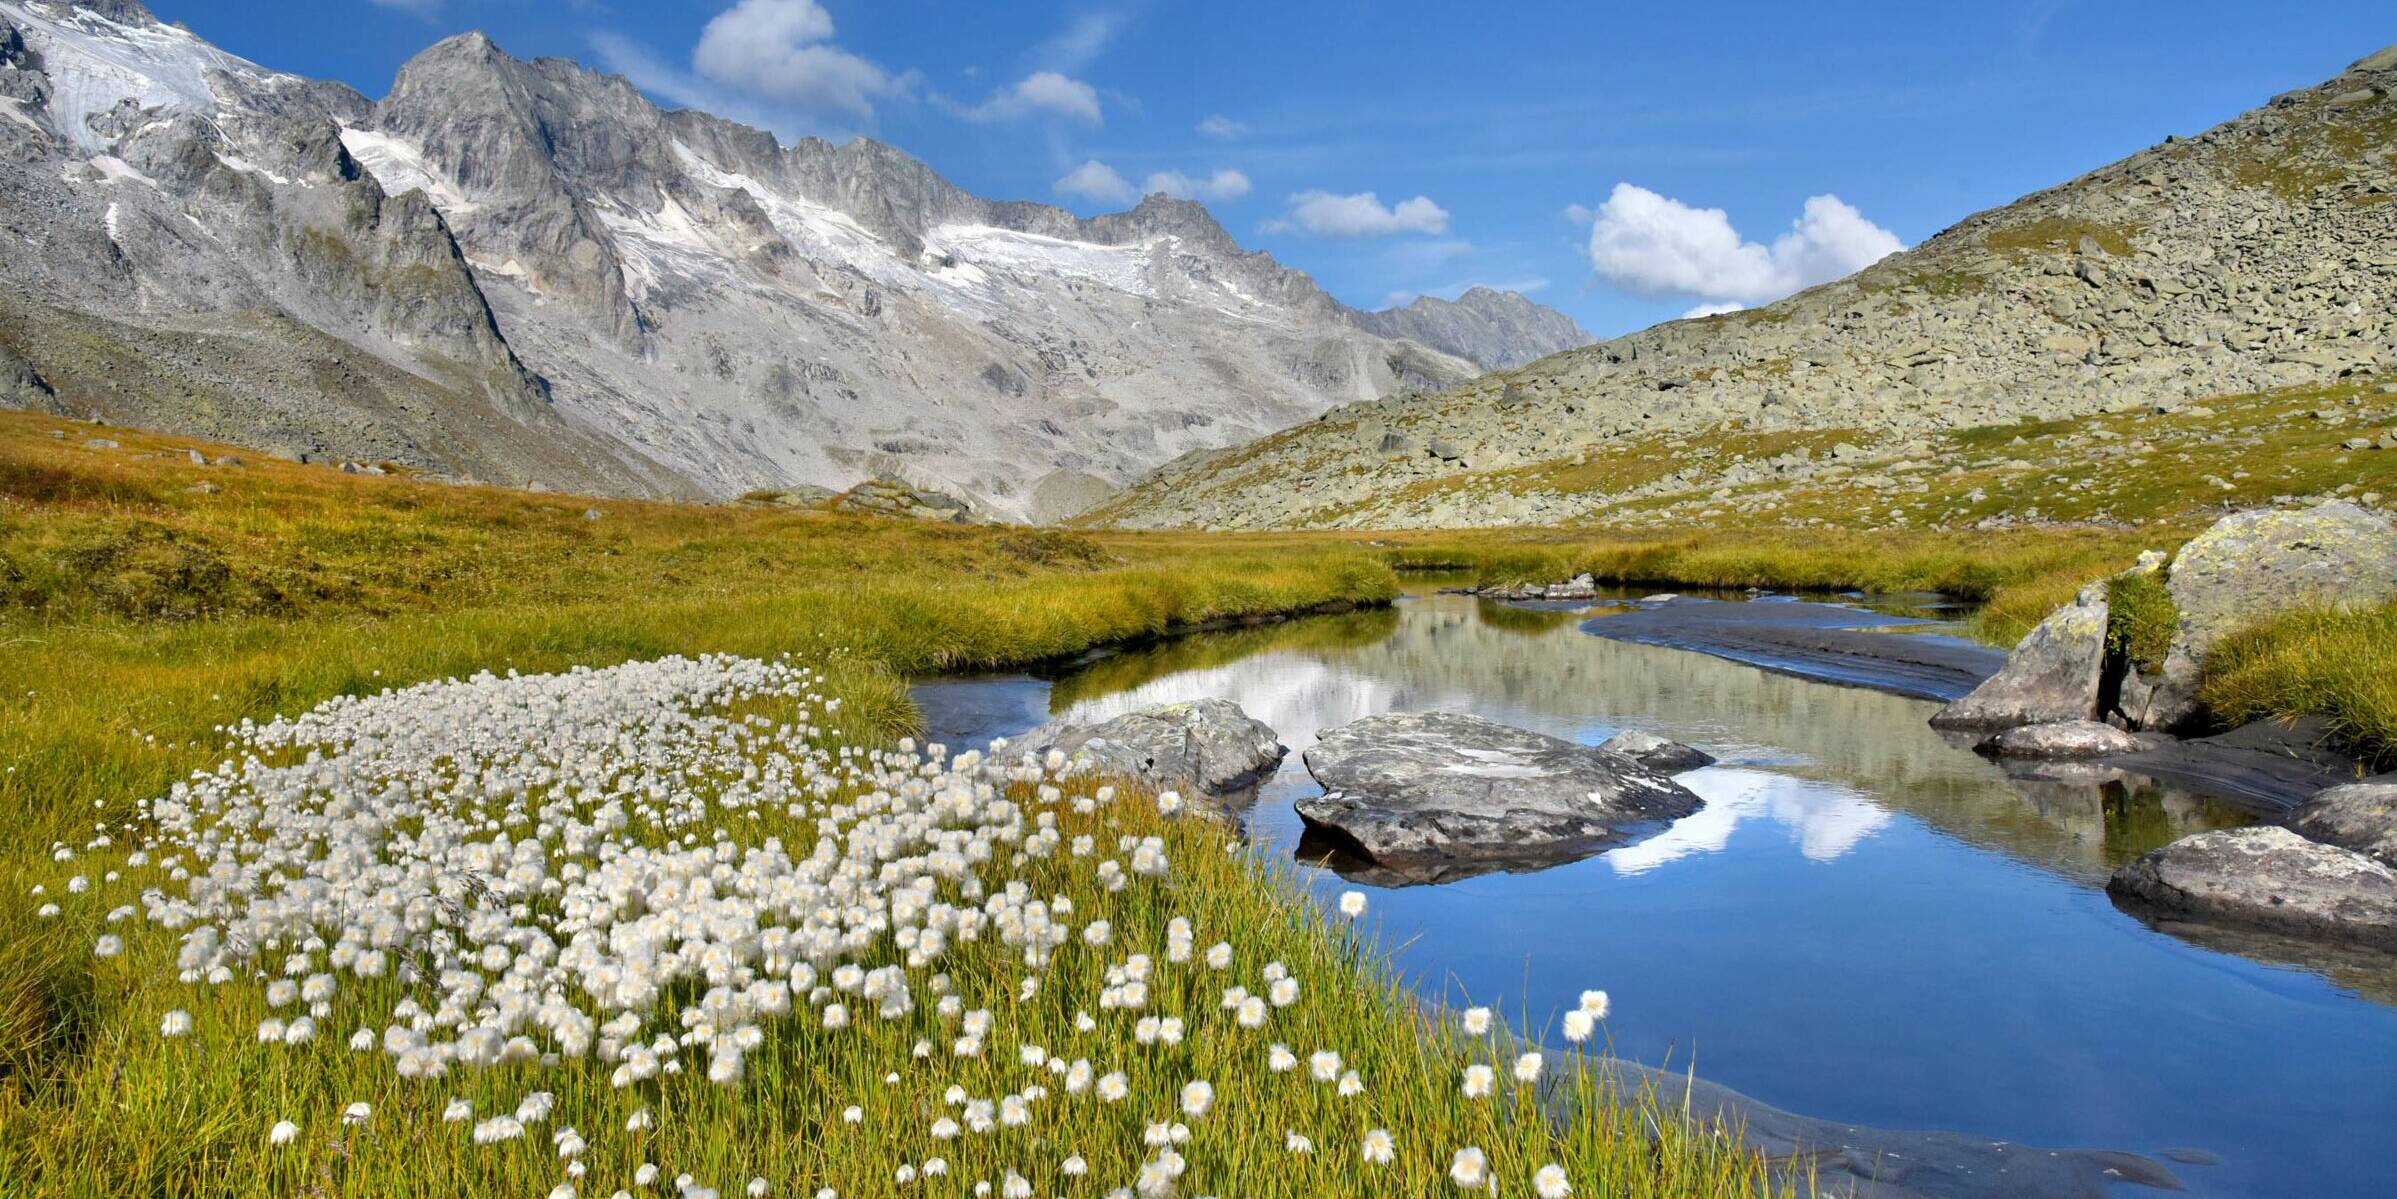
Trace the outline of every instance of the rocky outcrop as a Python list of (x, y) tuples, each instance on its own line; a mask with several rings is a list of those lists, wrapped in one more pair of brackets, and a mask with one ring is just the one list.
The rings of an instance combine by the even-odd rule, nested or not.
[(1718, 759), (1702, 750), (1643, 731), (1625, 729), (1599, 744), (1598, 749), (1623, 755), (1654, 771), (1666, 774), (1676, 774), (1699, 769), (1715, 764)]
[(1663, 774), (1616, 752), (1585, 746), (1460, 713), (1409, 713), (1370, 717), (1323, 733), (1304, 753), (1305, 764), (1326, 793), (1295, 804), (1307, 825), (1384, 867), (1437, 869), (1452, 863), (1553, 863), (1577, 858), (1698, 809), (1701, 800)]
[(1035, 523), (1048, 524), (1062, 522), (1080, 514), (1105, 501), (1119, 490), (1116, 485), (1102, 478), (1082, 471), (1060, 468), (1040, 478), (1033, 487), (1026, 515)]
[(2064, 721), (2088, 721), (2097, 717), (2102, 673), (2106, 660), (2108, 605), (2103, 584), (2084, 588), (2074, 601), (2047, 617), (2010, 652), (2005, 667), (1965, 696), (1947, 705), (1930, 719), (1935, 728), (1980, 729)]
[(2196, 834), (2146, 854), (2121, 868), (2109, 882), (2109, 892), (2136, 907), (2164, 918), (2253, 927), (2286, 934), (2342, 940), (2397, 950), (2397, 874), (2385, 863), (2353, 850), (2311, 841), (2285, 828), (2267, 826)]
[(1410, 340), (1475, 363), (1486, 370), (1502, 370), (1520, 366), (1555, 353), (1589, 344), (1593, 339), (1566, 315), (1538, 305), (1518, 293), (1478, 286), (1468, 289), (1452, 301), (1423, 295), (1403, 306), (1354, 314), (1357, 325), (1385, 337)]
[(1191, 702), (1154, 705), (1095, 723), (1051, 723), (1009, 740), (1009, 753), (1026, 752), (1043, 757), (1055, 750), (1078, 762), (1080, 770), (1141, 780), (1157, 787), (1183, 789), (1201, 798), (1243, 798), (1277, 767), (1287, 751), (1271, 728), (1250, 717), (1233, 701), (1211, 698)]
[(1975, 748), (1993, 757), (2053, 761), (2080, 761), (2136, 752), (2145, 747), (2140, 738), (2108, 724), (2087, 720), (2072, 720), (2032, 724), (2013, 728), (1984, 739)]
[(2166, 585), (2180, 617), (2159, 679), (2139, 681), (2124, 712), (2135, 727), (2167, 730), (2186, 722), (2198, 709), (2197, 691), (2208, 655), (2223, 637), (2278, 612), (2310, 604), (2369, 604), (2397, 595), (2397, 528), (2384, 518), (2343, 500), (2310, 508), (2250, 511), (2226, 517), (2184, 545), (2173, 558)]
[(955, 523), (970, 523), (973, 519), (970, 504), (963, 499), (894, 479), (876, 478), (867, 481), (826, 501), (826, 505), (834, 510)]
[[(1878, 521), (1927, 515), (1890, 502), (1924, 484), (1920, 470), (1978, 450), (1943, 440), (1949, 431), (2121, 412), (2190, 412), (2208, 399), (2397, 370), (2397, 227), (2397, 157), (2387, 153), (2397, 101), (2397, 69), (2383, 53), (2316, 87), (2291, 93), (2195, 137), (2176, 137), (2071, 181), (1975, 216), (1852, 276), (1756, 309), (1660, 325), (1436, 393), (1412, 392), (1344, 406), (1260, 444), (1190, 455), (1156, 471), (1105, 510), (1129, 526), (1418, 527), (1631, 523), (1717, 513), (1773, 514), (1771, 490), (1790, 480), (1850, 478)], [(2029, 502), (2008, 515), (2036, 520)]]
[(2326, 788), (2288, 814), (2286, 822), (2294, 832), (2315, 841), (2363, 853), (2397, 868), (2397, 781), (2367, 781)]

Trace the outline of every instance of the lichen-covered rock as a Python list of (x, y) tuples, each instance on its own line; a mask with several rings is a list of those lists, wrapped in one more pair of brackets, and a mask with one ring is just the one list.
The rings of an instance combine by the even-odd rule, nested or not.
[(2310, 839), (2362, 852), (2392, 866), (2397, 866), (2397, 782), (2368, 781), (2326, 788), (2289, 813), (2288, 827)]
[(1460, 861), (1547, 862), (1568, 860), (1627, 839), (1637, 829), (1685, 816), (1702, 805), (1698, 797), (1660, 772), (1614, 751), (1581, 745), (1460, 713), (1414, 713), (1374, 716), (1325, 732), (1304, 755), (1307, 767), (1327, 793), (1295, 805), (1308, 826), (1336, 836), (1376, 863), (1394, 866), (1433, 866)]
[(2062, 721), (2087, 721), (2096, 718), (2106, 650), (2108, 604), (2103, 583), (2083, 588), (2074, 601), (2044, 619), (2010, 653), (2005, 667), (1970, 693), (1944, 707), (1930, 721), (1935, 727), (1955, 729), (1990, 729)]
[(2291, 934), (2336, 939), (2397, 949), (2397, 870), (2363, 853), (2309, 840), (2285, 828), (2265, 826), (2196, 834), (2157, 849), (2122, 867), (2109, 882), (2109, 892), (2160, 915), (2214, 923), (2243, 925)]
[(1188, 702), (1153, 705), (1095, 723), (1077, 724), (1055, 721), (1010, 740), (1009, 752), (1029, 751), (1040, 757), (1054, 749), (1081, 761), (1083, 770), (1141, 779), (1162, 788), (1188, 789), (1209, 797), (1235, 796), (1253, 787), (1276, 768), (1287, 751), (1270, 727), (1248, 716), (1235, 702), (1217, 697)]
[(2140, 739), (2109, 724), (2085, 720), (2071, 720), (2021, 726), (1998, 733), (1981, 741), (1975, 748), (1991, 756), (2054, 761), (2076, 761), (2136, 752), (2145, 747)]
[(2226, 517), (2182, 547), (2170, 567), (2167, 586), (2180, 615), (2160, 680), (2154, 680), (2125, 712), (2140, 728), (2168, 730), (2185, 722), (2198, 710), (2197, 687), (2212, 648), (2226, 635), (2278, 613), (2308, 603), (2370, 603), (2397, 596), (2397, 525), (2353, 503), (2336, 501), (2311, 508), (2246, 511)]
[(1643, 731), (1625, 730), (1602, 742), (1598, 748), (1621, 754), (1662, 773), (1674, 774), (1698, 769), (1715, 764), (1718, 759), (1696, 748)]

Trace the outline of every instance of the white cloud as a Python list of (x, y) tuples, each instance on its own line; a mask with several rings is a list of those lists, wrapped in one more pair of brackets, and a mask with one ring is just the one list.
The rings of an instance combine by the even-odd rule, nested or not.
[(1681, 319), (1693, 319), (1725, 314), (1744, 310), (1748, 306), (1736, 301), (1704, 303), (1693, 307), (1682, 314)]
[(742, 0), (708, 21), (692, 54), (693, 68), (700, 77), (754, 96), (817, 111), (835, 111), (870, 118), (876, 100), (903, 93), (909, 83), (871, 62), (830, 44), (834, 29), (830, 15), (814, 0)]
[(1287, 217), (1267, 223), (1268, 231), (1300, 230), (1317, 236), (1339, 238), (1375, 237), (1401, 233), (1444, 234), (1451, 215), (1427, 197), (1421, 195), (1386, 207), (1372, 191), (1345, 196), (1314, 189), (1291, 196)]
[(1103, 122), (1098, 93), (1091, 85), (1058, 72), (1044, 70), (1034, 72), (1009, 87), (1003, 88), (982, 104), (967, 107), (948, 100), (942, 103), (956, 115), (979, 123), (1011, 120), (1039, 113), (1058, 115), (1094, 124)]
[(1619, 183), (1596, 213), (1589, 240), (1589, 256), (1598, 274), (1613, 283), (1644, 294), (1682, 294), (1712, 301), (1766, 302), (1851, 273), (1904, 247), (1896, 235), (1864, 218), (1860, 212), (1831, 194), (1810, 197), (1790, 229), (1769, 246), (1742, 240), (1722, 209), (1698, 209), (1630, 183)]
[(428, 19), (436, 15), (441, 5), (441, 0), (369, 0), (375, 6), (413, 14)]
[(1125, 204), (1137, 198), (1134, 189), (1120, 174), (1106, 164), (1094, 159), (1086, 161), (1056, 181), (1053, 186), (1057, 193), (1109, 204)]
[(1567, 222), (1577, 225), (1588, 225), (1594, 222), (1597, 216), (1596, 212), (1584, 205), (1575, 203), (1567, 205), (1560, 214)]
[(1059, 70), (1069, 71), (1081, 68), (1096, 58), (1126, 25), (1128, 19), (1123, 13), (1093, 12), (1079, 16), (1063, 30), (1040, 45), (1035, 51), (1034, 60)]
[(1196, 131), (1204, 136), (1220, 140), (1233, 140), (1244, 136), (1248, 131), (1248, 125), (1221, 114), (1210, 114), (1197, 124)]
[(1219, 201), (1239, 200), (1252, 191), (1251, 181), (1245, 173), (1235, 169), (1222, 169), (1202, 178), (1194, 178), (1177, 171), (1164, 171), (1151, 174), (1141, 187), (1144, 193), (1162, 192), (1182, 198)]

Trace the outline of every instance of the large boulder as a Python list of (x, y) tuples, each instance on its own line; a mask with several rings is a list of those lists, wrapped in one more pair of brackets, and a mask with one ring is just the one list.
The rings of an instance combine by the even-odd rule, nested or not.
[(1028, 751), (1043, 758), (1053, 749), (1078, 762), (1077, 770), (1141, 779), (1161, 788), (1185, 789), (1209, 797), (1234, 796), (1252, 789), (1278, 766), (1287, 751), (1270, 727), (1248, 716), (1236, 703), (1219, 697), (1149, 706), (1096, 723), (1052, 722), (1009, 740), (1009, 752)]
[(2166, 917), (2185, 918), (2207, 923), (2244, 925), (2282, 933), (2342, 940), (2397, 950), (2397, 871), (2365, 854), (2307, 839), (2283, 827), (2263, 826), (2197, 834), (2171, 843), (2123, 866), (2108, 883), (2110, 893)]
[(2286, 820), (2290, 828), (2309, 839), (2361, 852), (2392, 866), (2397, 866), (2397, 781), (2367, 781), (2326, 788), (2292, 811)]
[(2146, 745), (2138, 737), (2105, 723), (2086, 720), (2068, 720), (2021, 726), (1985, 738), (1975, 748), (1994, 757), (2063, 761), (2080, 761), (2141, 751)]
[(1600, 749), (1622, 754), (1660, 773), (1675, 774), (1698, 769), (1715, 764), (1718, 759), (1693, 747), (1643, 731), (1625, 729), (1600, 744)]
[(1417, 713), (1373, 716), (1323, 733), (1303, 758), (1326, 793), (1295, 805), (1307, 824), (1378, 864), (1408, 868), (1467, 862), (1544, 863), (1568, 860), (1625, 840), (1636, 830), (1688, 815), (1702, 805), (1698, 796), (1630, 757), (1461, 714)]
[(2085, 721), (2097, 718), (2102, 674), (2106, 658), (2108, 607), (2105, 585), (2098, 582), (2082, 589), (2074, 601), (2047, 617), (2012, 650), (2004, 667), (1968, 694), (1947, 705), (1932, 717), (1934, 727), (1953, 729), (1995, 729), (2059, 721)]
[(2337, 501), (2305, 509), (2254, 510), (2226, 517), (2182, 547), (2171, 566), (2166, 584), (2180, 617), (2159, 678), (2125, 692), (2125, 713), (2138, 728), (2167, 730), (2186, 722), (2198, 709), (2197, 690), (2208, 654), (2220, 640), (2241, 628), (2291, 608), (2308, 603), (2369, 604), (2397, 596), (2397, 525), (2353, 503)]

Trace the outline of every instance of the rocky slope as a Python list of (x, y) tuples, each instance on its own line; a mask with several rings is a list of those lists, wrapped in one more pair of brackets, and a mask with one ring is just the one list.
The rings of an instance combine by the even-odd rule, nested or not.
[[(2324, 85), (2290, 94), (2194, 138), (2176, 138), (2080, 178), (1969, 219), (1858, 274), (1756, 310), (1666, 324), (1437, 393), (1416, 391), (1349, 405), (1258, 443), (1178, 459), (1094, 514), (1127, 525), (1400, 527), (1645, 521), (1661, 515), (1771, 515), (1791, 482), (1878, 479), (1842, 498), (1882, 518), (1881, 504), (1910, 490), (1903, 473), (1971, 466), (1987, 454), (1972, 430), (2117, 412), (2214, 414), (2207, 399), (2282, 389), (2325, 388), (2337, 404), (2379, 403), (2357, 380), (2397, 367), (2397, 46), (2366, 58)], [(2056, 472), (2110, 450), (2147, 462), (2140, 430), (2105, 429), (2041, 461), (2025, 456), (2023, 472)], [(1988, 520), (1990, 484), (1943, 503), (1892, 505), (1888, 520)], [(2387, 419), (2376, 410), (2321, 412), (2325, 420)]]
[[(966, 496), (984, 516), (1061, 517), (1170, 456), (1239, 441), (1396, 388), (1436, 388), (1472, 378), (1474, 362), (1368, 326), (1302, 274), (1240, 247), (1198, 205), (1154, 195), (1131, 212), (1084, 219), (1045, 205), (982, 201), (896, 150), (867, 140), (791, 144), (699, 112), (660, 110), (625, 82), (561, 60), (517, 61), (477, 34), (439, 42), (408, 63), (383, 101), (236, 59), (129, 1), (0, 0), (0, 234), (12, 248), (0, 298), (0, 402), (152, 425), (315, 456), (394, 460), (430, 470), (580, 489), (709, 496), (890, 477)], [(1535, 344), (1480, 315), (1427, 330), (1465, 353)]]
[(1486, 369), (1499, 370), (1520, 366), (1557, 352), (1589, 344), (1593, 339), (1566, 315), (1534, 303), (1518, 293), (1475, 286), (1452, 301), (1424, 295), (1402, 306), (1356, 315), (1356, 323), (1371, 332), (1395, 339), (1409, 339), (1476, 363)]

